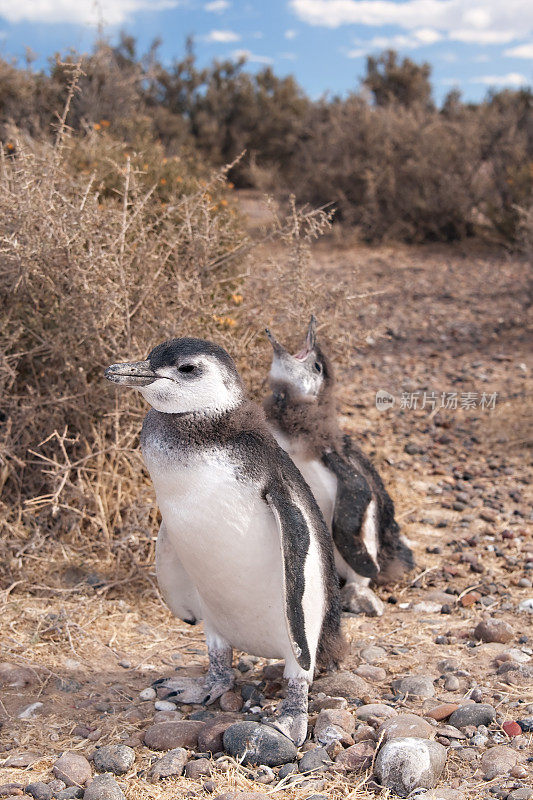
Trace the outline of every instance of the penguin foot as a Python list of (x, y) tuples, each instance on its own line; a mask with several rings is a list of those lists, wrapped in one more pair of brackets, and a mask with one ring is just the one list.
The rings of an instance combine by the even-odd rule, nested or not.
[(196, 678), (186, 677), (161, 679), (155, 682), (153, 686), (163, 687), (170, 690), (167, 698), (176, 700), (177, 702), (185, 704), (201, 704), (208, 705), (212, 703), (227, 691), (231, 689), (233, 685), (233, 679), (211, 681), (209, 677)]
[(278, 730), (293, 742), (298, 747), (304, 743), (307, 737), (308, 723), (308, 715), (304, 712), (299, 712), (294, 715), (287, 713), (282, 713), (280, 716), (263, 719), (263, 723)]
[(354, 583), (347, 583), (341, 591), (341, 601), (343, 610), (348, 612), (370, 616), (383, 616), (385, 605), (376, 594), (369, 588), (365, 586), (359, 586)]

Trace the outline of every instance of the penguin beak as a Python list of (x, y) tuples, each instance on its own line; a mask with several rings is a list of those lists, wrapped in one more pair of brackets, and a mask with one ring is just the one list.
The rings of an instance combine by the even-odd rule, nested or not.
[(146, 386), (152, 383), (158, 377), (150, 367), (150, 363), (147, 359), (146, 361), (120, 363), (111, 365), (106, 369), (104, 374), (107, 379), (115, 383), (134, 388)]
[(317, 322), (316, 318), (312, 315), (308, 326), (304, 348), (293, 356), (298, 360), (302, 361), (306, 360), (310, 353), (315, 348), (316, 340), (316, 328)]
[(280, 344), (267, 327), (265, 332), (271, 344), (276, 355), (280, 356), (288, 354), (284, 347)]

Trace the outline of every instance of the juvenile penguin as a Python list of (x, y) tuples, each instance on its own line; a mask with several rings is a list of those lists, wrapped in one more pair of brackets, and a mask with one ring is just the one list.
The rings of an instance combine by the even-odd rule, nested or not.
[(269, 378), (272, 394), (265, 399), (264, 406), (270, 427), (277, 441), (289, 454), (311, 488), (333, 537), (335, 561), (339, 576), (346, 581), (341, 594), (343, 608), (377, 617), (383, 613), (383, 603), (369, 587), (370, 581), (381, 582), (397, 579), (414, 565), (412, 553), (400, 532), (394, 517), (394, 505), (377, 471), (348, 435), (343, 434), (338, 425), (334, 392), (334, 377), (331, 363), (316, 341), (316, 320), (312, 316), (308, 329), (305, 344), (301, 351), (293, 356), (266, 330), (274, 352)]
[(172, 613), (190, 624), (203, 618), (209, 658), (207, 678), (172, 678), (161, 681), (183, 703), (211, 703), (233, 686), (232, 647), (262, 657), (284, 659), (287, 691), (278, 716), (268, 721), (299, 745), (305, 740), (307, 729), (307, 694), (317, 661), (322, 665), (336, 665), (342, 651), (339, 593), (330, 534), (312, 494), (296, 467), (272, 437), (261, 409), (248, 400), (234, 362), (224, 349), (208, 341), (185, 337), (160, 344), (151, 351), (146, 361), (110, 365), (105, 374), (110, 381), (138, 389), (151, 406), (142, 426), (141, 449), (154, 486), (162, 518), (156, 549), (156, 574), (162, 594)]

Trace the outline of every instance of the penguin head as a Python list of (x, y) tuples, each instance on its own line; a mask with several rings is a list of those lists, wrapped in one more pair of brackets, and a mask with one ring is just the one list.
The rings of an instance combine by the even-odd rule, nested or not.
[(167, 341), (155, 347), (145, 361), (114, 364), (105, 369), (105, 376), (108, 380), (129, 387), (137, 388), (150, 405), (158, 411), (171, 414), (203, 413), (214, 416), (234, 409), (244, 400), (244, 389), (234, 362), (223, 348), (210, 342), (192, 338), (181, 338)]
[(313, 315), (309, 322), (304, 347), (292, 356), (277, 340), (267, 328), (266, 332), (274, 352), (269, 377), (271, 387), (275, 390), (279, 387), (297, 401), (312, 402), (322, 399), (334, 381), (330, 362), (323, 353), (316, 340), (316, 319)]

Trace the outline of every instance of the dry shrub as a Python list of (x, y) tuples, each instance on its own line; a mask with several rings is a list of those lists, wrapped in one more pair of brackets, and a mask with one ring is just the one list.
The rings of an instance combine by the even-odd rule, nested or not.
[[(2, 523), (2, 581), (7, 586), (24, 579), (35, 590), (44, 589), (42, 574), (45, 569), (47, 586), (85, 579), (88, 573), (109, 573), (108, 582), (129, 580), (152, 561), (157, 521), (151, 488), (136, 447), (145, 406), (137, 393), (117, 391), (103, 379), (103, 368), (116, 361), (143, 358), (154, 345), (167, 338), (184, 335), (215, 339), (253, 371), (256, 339), (266, 307), (263, 294), (242, 293), (252, 241), (242, 232), (226, 180), (227, 167), (205, 179), (192, 172), (186, 159), (161, 159), (162, 151), (136, 153), (108, 135), (70, 135), (64, 123), (69, 104), (75, 97), (78, 68), (74, 68), (74, 80), (54, 145), (18, 136), (13, 156), (0, 152), (0, 298), (5, 312), (0, 329), (1, 447)], [(296, 241), (294, 260), (286, 266), (292, 284), (300, 280), (298, 264), (306, 265), (306, 242), (329, 225), (323, 212), (298, 211), (293, 204), (288, 220), (277, 215), (258, 242)], [(167, 177), (161, 184), (161, 169)]]

